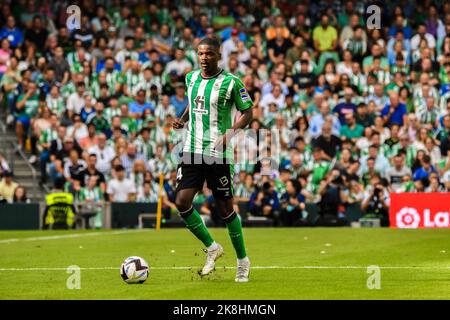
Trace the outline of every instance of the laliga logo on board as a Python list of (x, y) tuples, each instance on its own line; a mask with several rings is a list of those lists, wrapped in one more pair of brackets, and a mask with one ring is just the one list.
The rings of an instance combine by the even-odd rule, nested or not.
[(419, 226), (420, 220), (420, 216), (414, 208), (403, 207), (396, 215), (397, 225), (400, 228), (416, 228)]
[[(407, 207), (403, 207), (396, 215), (397, 228), (418, 228), (421, 221), (421, 217), (417, 210), (413, 208)], [(423, 213), (423, 227), (450, 227), (450, 212), (438, 212), (432, 217), (431, 213), (429, 209), (425, 209)]]

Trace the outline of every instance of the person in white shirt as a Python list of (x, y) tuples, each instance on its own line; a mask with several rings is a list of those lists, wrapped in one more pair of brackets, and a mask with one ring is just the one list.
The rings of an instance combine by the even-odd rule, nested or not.
[(76, 92), (70, 94), (67, 100), (67, 107), (68, 117), (71, 119), (73, 116), (73, 114), (80, 114), (85, 104), (85, 99), (84, 95), (85, 91), (85, 86), (84, 82), (79, 82), (75, 85), (77, 85)]
[(115, 153), (114, 149), (110, 146), (106, 146), (106, 142), (107, 140), (106, 135), (102, 133), (98, 137), (98, 144), (88, 149), (88, 153), (90, 154), (94, 153), (97, 157), (97, 163), (96, 168), (102, 173), (106, 175), (110, 174), (111, 168), (111, 160), (115, 157)]
[(436, 46), (436, 39), (431, 34), (426, 32), (427, 30), (425, 23), (424, 24), (423, 22), (418, 25), (417, 32), (411, 39), (410, 42), (411, 46), (411, 50), (415, 51), (415, 50), (419, 49), (420, 40), (424, 38), (427, 42), (428, 47), (434, 49)]
[(71, 137), (77, 141), (78, 142), (83, 139), (89, 136), (88, 130), (86, 124), (83, 123), (80, 115), (76, 114), (75, 113), (72, 119), (73, 119), (73, 125), (69, 126), (67, 129), (67, 135)]
[(386, 173), (386, 177), (391, 185), (393, 191), (396, 192), (400, 191), (402, 187), (403, 183), (403, 177), (407, 175), (412, 175), (411, 169), (404, 165), (403, 157), (399, 154), (398, 154), (394, 156), (394, 165), (388, 169), (387, 169)]
[(136, 196), (136, 189), (134, 183), (129, 179), (125, 178), (125, 170), (122, 165), (118, 165), (115, 167), (116, 177), (110, 180), (107, 186), (107, 192), (109, 196), (109, 200), (112, 202), (121, 202), (134, 201)]
[(264, 114), (266, 114), (268, 110), (269, 104), (274, 103), (277, 105), (277, 110), (282, 110), (285, 106), (285, 96), (282, 92), (282, 89), (280, 85), (277, 84), (273, 86), (272, 92), (264, 96), (263, 97), (260, 103), (260, 105), (264, 111)]
[(222, 67), (225, 67), (228, 63), (227, 64), (229, 54), (234, 51), (238, 51), (238, 45), (239, 39), (238, 35), (239, 33), (237, 29), (233, 29), (231, 33), (231, 37), (222, 43), (222, 53), (221, 51), (222, 58), (220, 62), (221, 62)]
[(115, 57), (115, 60), (120, 64), (122, 69), (124, 70), (127, 59), (136, 60), (138, 60), (139, 56), (139, 54), (134, 50), (134, 46), (135, 42), (134, 37), (130, 36), (126, 36), (124, 42), (124, 48), (118, 51)]
[(175, 52), (175, 60), (170, 61), (166, 66), (165, 71), (168, 75), (172, 71), (176, 71), (177, 75), (180, 76), (184, 75), (188, 70), (192, 69), (192, 64), (185, 58), (185, 54), (183, 50), (178, 48), (177, 48)]

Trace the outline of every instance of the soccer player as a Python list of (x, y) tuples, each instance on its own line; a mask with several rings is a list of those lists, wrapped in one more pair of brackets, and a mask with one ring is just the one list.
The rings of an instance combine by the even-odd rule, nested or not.
[[(174, 120), (173, 129), (182, 129), (187, 121), (187, 131), (181, 160), (177, 170), (176, 205), (189, 230), (207, 247), (207, 258), (201, 274), (206, 275), (214, 270), (216, 260), (223, 254), (223, 247), (214, 241), (199, 214), (192, 206), (193, 199), (197, 192), (202, 189), (205, 179), (212, 192), (222, 219), (226, 223), (232, 243), (237, 255), (237, 267), (236, 282), (248, 282), (250, 263), (246, 253), (241, 222), (233, 208), (233, 152), (230, 141), (237, 130), (245, 128), (252, 119), (252, 109), (253, 103), (248, 93), (240, 79), (217, 66), (220, 59), (220, 44), (215, 38), (205, 38), (199, 42), (197, 53), (201, 69), (192, 71), (186, 75), (186, 93), (189, 102), (188, 106), (180, 118)], [(239, 118), (234, 122), (236, 110), (241, 112)]]

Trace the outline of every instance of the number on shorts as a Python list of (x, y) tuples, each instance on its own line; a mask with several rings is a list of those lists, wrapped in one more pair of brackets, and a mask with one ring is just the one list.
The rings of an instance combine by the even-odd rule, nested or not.
[(179, 180), (181, 180), (182, 176), (182, 169), (183, 168), (179, 167), (177, 173), (176, 179)]

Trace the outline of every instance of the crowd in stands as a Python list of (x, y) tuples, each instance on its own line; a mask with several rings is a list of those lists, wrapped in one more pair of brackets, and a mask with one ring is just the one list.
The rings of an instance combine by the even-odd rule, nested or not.
[[(78, 201), (130, 201), (157, 202), (160, 172), (164, 177), (163, 205), (168, 214), (176, 212), (174, 201), (177, 159), (176, 147), (184, 135), (171, 129), (171, 121), (182, 114), (187, 105), (184, 76), (197, 67), (196, 46), (202, 37), (216, 37), (222, 40), (220, 67), (242, 78), (254, 102), (252, 129), (277, 129), (281, 150), (275, 159), (258, 159), (256, 164), (236, 164), (235, 196), (237, 202), (247, 202), (246, 210), (252, 215), (274, 217), (287, 225), (300, 224), (307, 218), (305, 203), (316, 203), (321, 214), (338, 215), (347, 205), (358, 204), (366, 215), (387, 216), (390, 192), (450, 192), (450, 1), (410, 0), (388, 1), (291, 1), (287, 0), (225, 1), (210, 0), (154, 1), (88, 0), (78, 1), (81, 11), (80, 28), (71, 30), (66, 26), (68, 1), (0, 0), (0, 83), (8, 124), (16, 129), (18, 148), (29, 148), (30, 162), (40, 168), (43, 185), (64, 177), (66, 190), (74, 193)], [(209, 190), (205, 188), (196, 198), (203, 214), (211, 215), (214, 208)], [(371, 3), (380, 6), (380, 28), (368, 28), (366, 9)], [(8, 184), (10, 174), (6, 174), (1, 182)]]

